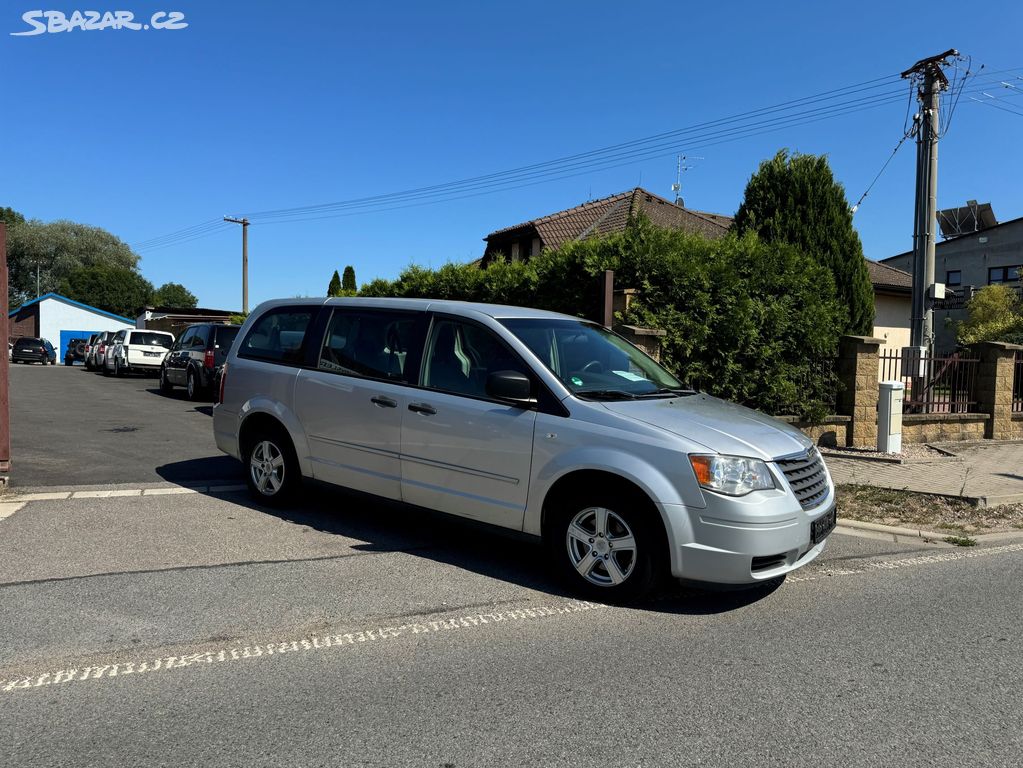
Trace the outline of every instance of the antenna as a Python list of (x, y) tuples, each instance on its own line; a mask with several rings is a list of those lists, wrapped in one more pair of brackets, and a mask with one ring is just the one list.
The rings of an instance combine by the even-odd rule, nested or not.
[(680, 206), (684, 203), (681, 196), (681, 181), (682, 173), (697, 167), (695, 166), (686, 164), (687, 159), (698, 160), (703, 160), (703, 157), (688, 157), (683, 154), (677, 155), (677, 165), (676, 182), (670, 186), (675, 195), (674, 203)]

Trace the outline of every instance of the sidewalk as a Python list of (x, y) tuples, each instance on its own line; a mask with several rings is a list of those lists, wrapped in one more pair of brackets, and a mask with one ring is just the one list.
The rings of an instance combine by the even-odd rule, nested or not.
[(943, 446), (955, 454), (959, 460), (937, 460), (933, 462), (898, 464), (826, 456), (825, 460), (836, 484), (858, 484), (964, 498), (981, 506), (1023, 502), (1023, 443), (992, 443), (983, 445), (977, 444), (962, 447), (951, 445)]

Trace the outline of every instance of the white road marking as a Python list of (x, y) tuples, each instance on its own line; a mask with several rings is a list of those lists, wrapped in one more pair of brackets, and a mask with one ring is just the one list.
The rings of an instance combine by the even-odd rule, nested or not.
[(810, 570), (799, 575), (789, 575), (785, 581), (798, 583), (836, 576), (858, 575), (880, 570), (892, 570), (901, 568), (970, 559), (1023, 551), (1023, 543), (995, 547), (946, 551), (931, 555), (924, 555), (896, 560), (878, 560), (865, 563), (861, 568), (816, 568), (810, 565)]
[(341, 634), (324, 634), (289, 640), (213, 649), (173, 656), (127, 660), (35, 673), (0, 683), (0, 691), (7, 692), (21, 691), (53, 685), (113, 678), (259, 658), (269, 658), (286, 654), (314, 652), (334, 648), (372, 644), (415, 635), (429, 635), (452, 630), (475, 630), (502, 622), (534, 621), (606, 607), (602, 604), (585, 601), (568, 601), (556, 605), (498, 611), (430, 620), (394, 626), (368, 628)]
[(143, 490), (143, 496), (169, 495), (192, 494), (198, 493), (202, 490), (206, 489), (179, 487), (173, 487), (171, 488), (153, 488)]
[(24, 502), (2, 502), (0, 505), (0, 521), (12, 515), (24, 506)]

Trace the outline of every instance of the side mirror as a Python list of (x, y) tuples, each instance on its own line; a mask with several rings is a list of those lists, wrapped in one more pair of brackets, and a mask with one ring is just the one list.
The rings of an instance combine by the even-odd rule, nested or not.
[(492, 373), (487, 377), (486, 388), (487, 395), (496, 399), (518, 403), (527, 404), (533, 402), (532, 383), (527, 376), (517, 371), (506, 370)]

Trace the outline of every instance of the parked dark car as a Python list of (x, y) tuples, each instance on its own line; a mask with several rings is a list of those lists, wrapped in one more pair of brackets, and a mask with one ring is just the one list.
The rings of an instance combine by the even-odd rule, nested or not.
[(85, 358), (86, 350), (88, 339), (78, 338), (73, 338), (69, 340), (68, 346), (64, 353), (64, 365), (68, 366), (72, 365), (76, 362), (84, 362)]
[(208, 323), (189, 325), (171, 348), (164, 360), (160, 373), (160, 389), (168, 393), (176, 386), (184, 386), (189, 400), (195, 400), (215, 394), (215, 383), (240, 326)]
[(15, 363), (30, 363), (37, 362), (44, 365), (48, 364), (56, 365), (56, 350), (48, 340), (35, 337), (21, 337), (15, 341), (11, 359)]

